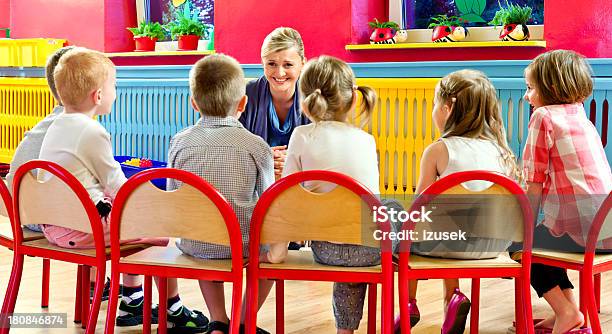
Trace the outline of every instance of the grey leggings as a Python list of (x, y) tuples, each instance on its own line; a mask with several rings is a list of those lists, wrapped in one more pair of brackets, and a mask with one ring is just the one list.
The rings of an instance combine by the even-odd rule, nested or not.
[[(311, 245), (315, 261), (322, 264), (337, 266), (356, 267), (372, 266), (380, 264), (380, 249), (362, 246), (346, 244), (336, 244), (327, 242), (313, 241)], [(337, 328), (342, 329), (357, 330), (363, 314), (363, 307), (367, 285), (364, 283), (339, 283), (335, 282), (333, 288), (333, 309)]]
[[(363, 246), (347, 244), (338, 244), (327, 242), (317, 241), (313, 241), (311, 246), (315, 262), (323, 264), (336, 266), (357, 267), (362, 267), (379, 265), (381, 261), (380, 252), (380, 248), (375, 248)], [(363, 308), (367, 284), (365, 283), (339, 283), (335, 282), (333, 288), (333, 308), (336, 321), (336, 327), (342, 329), (357, 330), (363, 314)], [(398, 201), (391, 199), (383, 199), (382, 203), (389, 208), (394, 207), (397, 211), (404, 209)], [(398, 232), (401, 228), (401, 222), (396, 226), (391, 226), (392, 230)], [(399, 243), (394, 241), (393, 249), (398, 249)]]

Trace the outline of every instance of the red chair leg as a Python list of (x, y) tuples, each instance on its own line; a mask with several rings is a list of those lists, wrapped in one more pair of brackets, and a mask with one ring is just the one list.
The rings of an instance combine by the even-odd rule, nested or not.
[(89, 275), (90, 277), (90, 272), (91, 266), (84, 265), (81, 272), (81, 278), (82, 282), (81, 289), (81, 313), (82, 317), (81, 326), (84, 330), (86, 328), (90, 316), (89, 312), (90, 300), (90, 280)]
[(275, 294), (276, 302), (276, 333), (280, 334), (284, 334), (284, 280), (275, 280), (275, 286), (276, 296)]
[(256, 332), (257, 315), (258, 307), (258, 283), (258, 279), (255, 274), (253, 276), (247, 268), (247, 279), (246, 300), (245, 329), (245, 334), (255, 334)]
[(594, 275), (594, 286), (595, 300), (597, 308), (597, 313), (601, 313), (601, 273), (599, 273)]
[(592, 281), (587, 281), (584, 288), (592, 293), (588, 293), (586, 304), (588, 316), (590, 322), (590, 326), (594, 334), (602, 334), (601, 326), (599, 318), (597, 300), (595, 292), (595, 288), (593, 285)]
[(480, 286), (480, 278), (472, 278), (471, 297), (471, 305), (470, 328), (470, 334), (477, 334), (479, 327), (479, 308)]
[(367, 332), (369, 334), (376, 334), (376, 324), (377, 302), (377, 285), (371, 282), (368, 286), (368, 309)]
[[(114, 334), (115, 325), (118, 302), (119, 286), (119, 278), (120, 274), (115, 270), (111, 270), (110, 293), (107, 308), (107, 316), (105, 326), (105, 334)], [(144, 334), (144, 328), (143, 331)]]
[(0, 322), (0, 333), (5, 334), (9, 333), (10, 327), (7, 316), (13, 313), (15, 306), (18, 293), (20, 286), (23, 270), (24, 256), (20, 254), (14, 254), (13, 263), (11, 274), (9, 281), (9, 287), (10, 287), (5, 295), (5, 298), (2, 307)]
[(82, 320), (81, 312), (82, 310), (81, 303), (82, 305), (82, 299), (81, 295), (82, 289), (82, 265), (78, 265), (77, 268), (77, 280), (76, 284), (75, 303), (75, 309), (74, 322), (79, 324)]
[(520, 279), (515, 277), (514, 279), (515, 287), (514, 292), (515, 290), (515, 328), (517, 334), (522, 334), (526, 333), (526, 329), (524, 325), (524, 317), (525, 319), (524, 313), (523, 300), (521, 281)]
[[(90, 309), (88, 309), (88, 316), (87, 325), (85, 333), (88, 334), (94, 334), (97, 324), (98, 316), (99, 314), (102, 296), (105, 284), (105, 271), (101, 268), (96, 268), (96, 280), (94, 290), (94, 294)], [(89, 304), (89, 297), (88, 299), (88, 306)]]
[(143, 334), (151, 334), (151, 320), (152, 312), (151, 314), (152, 294), (152, 277), (147, 275), (144, 279), (144, 293), (143, 316)]
[(401, 334), (410, 334), (411, 330), (410, 325), (410, 316), (408, 308), (409, 298), (409, 293), (408, 289), (409, 281), (404, 279), (400, 276), (398, 279), (399, 301), (400, 310), (400, 314)]
[[(242, 307), (242, 283), (243, 283), (242, 279), (238, 279), (233, 281), (232, 292), (232, 300), (231, 319), (240, 319), (241, 315)], [(230, 334), (239, 334), (240, 323), (239, 321), (232, 321), (230, 325)]]
[(519, 296), (519, 304), (521, 308), (520, 313), (523, 325), (527, 334), (534, 334), (533, 317), (532, 311), (531, 296), (531, 290), (530, 281), (525, 279), (524, 280), (521, 276), (520, 281), (520, 289), (521, 293)]
[(49, 278), (50, 266), (50, 260), (45, 258), (43, 259), (42, 280), (42, 284), (41, 307), (43, 308), (47, 308), (49, 303), (49, 284), (50, 276)]
[[(585, 326), (589, 325), (588, 324), (587, 304), (590, 291), (587, 291), (587, 285), (588, 285), (587, 281), (590, 280), (592, 281), (593, 277), (585, 277), (582, 275), (580, 275), (579, 282), (579, 309), (582, 314), (583, 314), (585, 321)], [(591, 285), (589, 286), (592, 286), (592, 282)]]
[(381, 326), (383, 334), (393, 334), (394, 328), (394, 300), (393, 273), (383, 279), (383, 284), (381, 287), (381, 293), (382, 297), (381, 302)]
[(167, 334), (167, 307), (168, 309), (167, 300), (168, 299), (167, 292), (167, 277), (159, 277), (159, 287), (158, 285), (159, 292), (159, 300), (158, 333), (161, 334)]

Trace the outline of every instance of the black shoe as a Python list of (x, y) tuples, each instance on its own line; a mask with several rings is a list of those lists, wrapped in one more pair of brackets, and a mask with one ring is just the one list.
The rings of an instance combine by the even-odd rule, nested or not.
[[(101, 301), (106, 301), (109, 299), (110, 291), (110, 280), (107, 276), (105, 283), (102, 295)], [(90, 282), (90, 302), (94, 301), (93, 300), (94, 290), (95, 286), (95, 282)], [(118, 297), (121, 298), (122, 296), (122, 284), (121, 286), (120, 284)]]
[[(141, 300), (139, 304), (135, 305), (128, 304), (122, 299), (118, 308), (120, 313), (124, 314), (117, 316), (116, 321), (116, 326), (120, 327), (135, 326), (139, 325), (143, 323), (143, 308), (144, 300)], [(151, 324), (158, 324), (158, 308), (157, 304), (152, 305), (151, 320)]]
[[(256, 328), (256, 334), (270, 334), (269, 332), (261, 328), (257, 327)], [(245, 332), (245, 328), (244, 324), (241, 324), (239, 328), (239, 332), (240, 334), (244, 334)]]
[[(220, 331), (224, 333), (224, 334), (228, 334), (229, 332), (229, 324), (224, 323), (219, 321), (213, 321), (208, 324), (208, 329), (205, 333), (210, 334), (214, 331)], [(271, 334), (268, 332), (258, 327), (256, 327), (256, 334)], [(245, 328), (244, 324), (241, 324), (239, 328), (239, 332), (240, 334), (244, 334), (245, 332)]]
[(200, 333), (205, 332), (208, 328), (209, 320), (202, 312), (195, 310), (190, 310), (183, 305), (180, 309), (173, 313), (167, 315), (168, 329), (168, 333)]
[(288, 250), (298, 250), (303, 247), (301, 244), (294, 242), (290, 242), (288, 246)]

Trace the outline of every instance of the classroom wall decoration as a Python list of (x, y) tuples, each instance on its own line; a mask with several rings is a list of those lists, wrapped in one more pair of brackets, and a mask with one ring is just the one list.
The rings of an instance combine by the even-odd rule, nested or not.
[[(486, 26), (488, 22), (492, 20), (500, 6), (500, 3), (505, 6), (505, 1), (497, 0), (390, 0), (389, 7), (391, 11), (396, 10), (400, 10), (401, 14), (390, 12), (389, 18), (401, 17), (400, 27), (410, 29), (426, 29), (430, 21), (431, 17), (442, 14), (450, 16), (456, 16), (468, 21), (468, 26)], [(544, 24), (544, 0), (508, 0), (509, 3), (521, 6), (528, 6), (532, 8), (532, 21), (528, 24)], [(401, 1), (401, 7), (395, 3)]]

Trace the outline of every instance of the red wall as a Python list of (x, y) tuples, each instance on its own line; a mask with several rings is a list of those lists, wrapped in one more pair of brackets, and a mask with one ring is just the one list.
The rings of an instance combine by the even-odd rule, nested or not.
[(130, 33), (124, 28), (135, 25), (135, 0), (10, 0), (11, 34), (13, 38), (32, 38), (37, 37), (60, 38), (69, 40), (71, 44), (88, 47), (97, 50), (110, 52), (117, 51), (127, 51), (133, 49), (133, 43)]
[[(537, 48), (417, 49), (405, 50), (345, 51), (344, 45), (354, 42), (367, 43), (368, 30), (366, 22), (375, 17), (384, 19), (387, 0), (266, 0), (217, 0), (215, 5), (216, 51), (232, 55), (243, 63), (259, 63), (261, 43), (266, 34), (278, 26), (292, 26), (301, 32), (305, 43), (307, 58), (326, 53), (352, 62), (381, 61), (472, 60), (511, 59), (530, 59), (544, 50)], [(124, 27), (136, 25), (135, 10), (135, 0), (10, 0), (10, 19), (13, 37), (19, 38), (34, 37), (52, 37), (69, 39), (71, 43), (109, 52), (120, 51), (130, 51), (133, 47), (130, 34)], [(593, 58), (612, 58), (612, 19), (612, 3), (608, 0), (546, 0), (545, 15), (545, 37), (549, 49), (566, 48), (575, 50)], [(0, 0), (0, 14), (2, 7), (9, 0)]]
[[(0, 28), (8, 28), (10, 24), (10, 5), (9, 0), (0, 0)], [(0, 38), (4, 37), (4, 35), (0, 35)]]
[(72, 44), (86, 46), (93, 49), (104, 50), (104, 0), (99, 0), (11, 0), (11, 38), (29, 38), (40, 37), (68, 39)]
[(587, 1), (581, 0), (546, 0), (545, 5), (545, 38), (549, 47), (556, 49), (571, 49), (579, 52), (590, 58), (612, 58), (612, 1), (606, 0), (591, 0)]
[[(310, 0), (296, 1), (270, 0), (265, 2), (254, 0), (223, 0), (216, 3), (215, 23), (219, 33), (215, 42), (217, 50), (231, 54), (244, 63), (260, 63), (259, 51), (264, 36), (275, 27), (281, 25), (289, 25), (299, 30), (303, 36), (307, 55), (314, 56), (323, 53), (337, 56), (351, 62), (452, 60), (530, 59), (543, 51), (539, 48), (492, 48), (379, 50), (345, 51), (344, 45), (352, 42), (367, 43), (368, 37), (367, 21), (384, 16), (386, 0), (336, 0), (328, 1)], [(608, 0), (545, 0), (545, 37), (549, 49), (567, 48), (575, 50), (593, 58), (603, 58), (612, 57), (612, 19), (612, 3)], [(237, 38), (226, 38), (228, 33)], [(240, 27), (240, 32), (236, 32), (236, 27)]]

